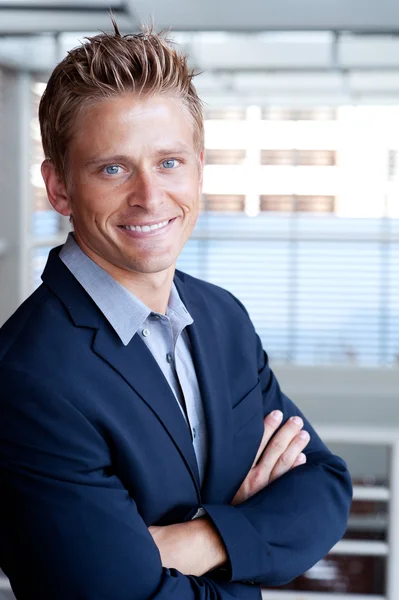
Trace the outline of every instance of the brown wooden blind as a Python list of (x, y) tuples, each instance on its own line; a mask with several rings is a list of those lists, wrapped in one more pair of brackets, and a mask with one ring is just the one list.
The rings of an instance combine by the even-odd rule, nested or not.
[(297, 120), (314, 121), (312, 120), (321, 121), (336, 120), (336, 110), (330, 107), (295, 109), (283, 107), (265, 107), (262, 112), (262, 119), (267, 120), (284, 120), (288, 121), (292, 120), (299, 121)]
[(233, 108), (209, 108), (205, 110), (204, 116), (206, 120), (244, 120), (246, 115), (245, 109), (232, 107)]
[(242, 149), (210, 149), (206, 151), (205, 158), (206, 164), (213, 165), (237, 165), (244, 164), (246, 156), (246, 151)]
[(209, 211), (232, 212), (243, 212), (245, 208), (245, 195), (210, 195), (204, 194), (201, 201), (200, 206), (200, 210), (203, 212)]
[(335, 208), (335, 197), (326, 195), (262, 195), (260, 203), (261, 211), (268, 212), (310, 212), (333, 213)]
[(332, 150), (316, 150), (294, 149), (265, 149), (261, 151), (261, 164), (265, 166), (336, 166), (336, 152)]

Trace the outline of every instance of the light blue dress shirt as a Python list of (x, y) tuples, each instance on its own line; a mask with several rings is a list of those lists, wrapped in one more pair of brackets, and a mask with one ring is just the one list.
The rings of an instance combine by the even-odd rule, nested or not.
[(207, 456), (207, 431), (204, 411), (197, 378), (192, 358), (190, 341), (186, 328), (193, 320), (183, 303), (173, 283), (165, 315), (153, 311), (86, 255), (75, 241), (74, 235), (70, 233), (59, 255), (63, 262), (99, 308), (115, 331), (124, 345), (128, 344), (134, 335), (139, 335), (151, 352), (169, 384), (177, 400), (187, 424), (191, 430), (193, 446), (197, 461), (201, 486), (203, 482)]

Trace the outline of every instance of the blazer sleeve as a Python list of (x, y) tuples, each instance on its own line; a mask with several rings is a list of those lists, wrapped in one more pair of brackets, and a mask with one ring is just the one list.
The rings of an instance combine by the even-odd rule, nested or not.
[(163, 568), (158, 550), (132, 498), (109, 466), (104, 468), (104, 457), (109, 450), (101, 432), (60, 393), (51, 389), (45, 382), (18, 370), (0, 369), (0, 565), (9, 578), (18, 600), (34, 597), (43, 600), (165, 600), (254, 600), (259, 598), (259, 590), (243, 583), (218, 582), (208, 577), (185, 576), (176, 570)]
[(249, 321), (256, 346), (259, 376), (262, 388), (264, 417), (275, 408), (281, 410), (284, 416), (283, 423), (294, 415), (300, 415), (304, 421), (304, 429), (310, 433), (310, 441), (305, 451), (307, 463), (292, 470), (273, 482), (250, 499), (238, 506), (205, 504), (204, 508), (215, 525), (225, 544), (230, 561), (230, 568), (225, 575), (228, 581), (245, 581), (273, 586), (283, 585), (304, 572), (325, 556), (345, 532), (352, 496), (351, 479), (344, 461), (330, 452), (301, 411), (283, 394), (275, 377), (268, 364), (268, 358), (257, 335)]

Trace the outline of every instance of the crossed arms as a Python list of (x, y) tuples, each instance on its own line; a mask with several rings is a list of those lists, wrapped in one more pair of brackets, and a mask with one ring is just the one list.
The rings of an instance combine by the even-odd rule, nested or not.
[[(303, 420), (299, 417), (291, 417), (276, 434), (284, 416), (280, 410), (275, 410), (264, 418), (264, 432), (261, 443), (251, 468), (232, 501), (231, 505), (236, 506), (244, 502), (266, 487), (270, 483), (286, 473), (291, 469), (306, 463), (306, 455), (302, 452), (309, 442), (309, 434), (303, 430)], [(204, 516), (192, 521), (166, 526), (151, 526), (149, 530), (160, 552), (163, 566), (179, 570), (183, 574), (201, 576), (210, 571), (227, 563), (228, 555), (222, 539), (209, 517)]]
[[(1, 496), (0, 563), (11, 581), (18, 600), (26, 600), (33, 595), (43, 600), (181, 600), (222, 600), (259, 598), (258, 586), (247, 583), (278, 585), (290, 580), (307, 569), (326, 553), (344, 533), (351, 496), (350, 479), (344, 463), (330, 453), (298, 409), (282, 394), (259, 344), (259, 376), (265, 401), (264, 415), (279, 409), (286, 420), (296, 415), (301, 417), (311, 438), (305, 450), (306, 463), (265, 484), (256, 463), (238, 490), (232, 505), (204, 504), (207, 518), (173, 525), (170, 530), (149, 530), (123, 484), (114, 473), (103, 475), (104, 440), (93, 424), (49, 384), (31, 374), (8, 368), (0, 373), (0, 474)], [(270, 436), (266, 425), (264, 439), (258, 452), (264, 478), (272, 477), (289, 466), (282, 461), (270, 459), (270, 452), (262, 454), (262, 445)], [(224, 578), (213, 568), (227, 563), (228, 573)], [(197, 554), (197, 543), (205, 543)], [(182, 548), (186, 548), (187, 563)], [(293, 452), (298, 456), (299, 446)]]

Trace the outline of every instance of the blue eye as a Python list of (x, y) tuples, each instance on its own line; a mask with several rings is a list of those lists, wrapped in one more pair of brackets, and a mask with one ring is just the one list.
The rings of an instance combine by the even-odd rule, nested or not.
[(162, 166), (166, 169), (173, 169), (173, 168), (177, 162), (176, 159), (169, 159), (162, 162)]
[(117, 165), (110, 165), (105, 167), (105, 172), (110, 175), (115, 175), (119, 173), (119, 170), (121, 167)]

